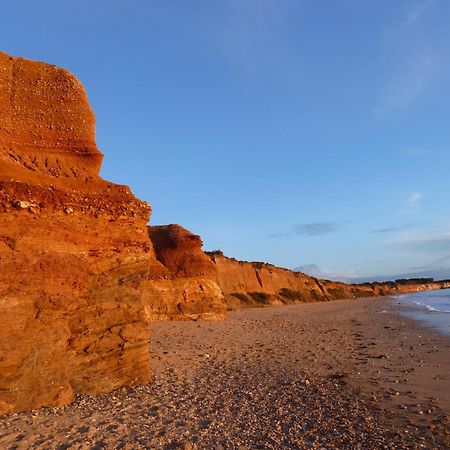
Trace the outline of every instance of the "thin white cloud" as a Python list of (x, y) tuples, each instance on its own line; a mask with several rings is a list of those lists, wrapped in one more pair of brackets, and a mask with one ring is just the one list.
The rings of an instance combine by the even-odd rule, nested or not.
[(403, 25), (406, 28), (414, 26), (435, 4), (435, 0), (423, 0), (413, 4), (407, 12), (404, 20)]
[(398, 232), (412, 228), (418, 225), (419, 224), (404, 224), (406, 225), (393, 226), (380, 228), (374, 229), (370, 232), (373, 233), (382, 233), (380, 234), (387, 233), (391, 233)]
[(311, 223), (306, 223), (294, 225), (292, 232), (279, 232), (268, 234), (267, 237), (278, 239), (283, 239), (290, 238), (296, 236), (306, 236), (310, 237), (329, 234), (336, 232), (342, 229), (346, 225), (336, 222), (315, 222)]
[(301, 236), (305, 235), (306, 236), (314, 236), (328, 234), (338, 231), (342, 228), (341, 224), (334, 222), (317, 222), (313, 223), (307, 223), (296, 225), (294, 229), (295, 234)]
[(340, 271), (335, 271), (327, 269), (321, 269), (318, 265), (314, 264), (307, 264), (296, 268), (292, 269), (297, 272), (301, 272), (314, 277), (324, 279), (335, 280), (347, 282), (353, 279), (359, 278), (354, 270)]
[(400, 151), (401, 154), (408, 157), (417, 158), (425, 157), (429, 156), (432, 152), (429, 149), (412, 147), (410, 146), (405, 146), (407, 147), (403, 147)]
[(440, 54), (442, 50), (442, 44), (434, 39), (432, 34), (425, 32), (428, 25), (421, 20), (436, 5), (436, 0), (420, 0), (410, 4), (403, 17), (398, 20), (394, 26), (387, 26), (382, 37), (384, 41), (384, 52), (382, 56), (385, 61), (385, 70), (380, 74), (381, 90), (373, 111), (378, 118), (383, 118), (393, 113), (406, 111), (414, 105), (418, 99), (426, 93), (434, 80), (441, 72), (443, 58)]
[(447, 256), (441, 257), (442, 258), (432, 260), (432, 261), (425, 265), (414, 267), (412, 267), (408, 270), (413, 270), (417, 271), (424, 270), (432, 270), (447, 269), (450, 267), (447, 267), (449, 262), (450, 262), (450, 255), (445, 255)]
[(427, 89), (437, 69), (437, 59), (432, 50), (423, 50), (423, 53), (414, 55), (411, 61), (398, 69), (398, 73), (394, 76), (394, 80), (386, 89), (374, 111), (378, 117), (383, 117), (395, 111), (404, 111), (411, 107), (416, 101)]
[(400, 235), (390, 240), (388, 244), (399, 246), (407, 250), (428, 254), (443, 253), (443, 256), (446, 256), (450, 250), (450, 231), (436, 235), (412, 234)]
[(218, 50), (233, 69), (241, 71), (248, 76), (260, 79), (261, 73), (276, 77), (289, 84), (298, 82), (298, 75), (297, 66), (298, 54), (293, 54), (289, 38), (290, 34), (288, 28), (292, 10), (299, 8), (290, 2), (281, 2), (277, 0), (224, 0), (227, 6), (219, 27), (218, 34), (221, 38)]
[(416, 206), (421, 202), (424, 197), (424, 193), (420, 192), (413, 192), (408, 198), (408, 204), (412, 206)]

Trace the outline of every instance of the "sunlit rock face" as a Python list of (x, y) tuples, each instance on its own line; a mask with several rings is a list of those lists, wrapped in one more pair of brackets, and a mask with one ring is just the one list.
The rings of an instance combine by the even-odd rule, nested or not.
[(4, 177), (30, 181), (40, 180), (42, 176), (50, 176), (56, 179), (97, 177), (103, 156), (97, 148), (95, 140), (95, 119), (82, 85), (74, 76), (65, 70), (51, 65), (12, 57), (4, 53), (0, 53), (0, 146), (1, 150), (0, 173)]
[(147, 279), (152, 268), (158, 266), (146, 228), (150, 215), (150, 205), (135, 198), (128, 188), (110, 183), (98, 177), (102, 156), (95, 143), (95, 119), (82, 85), (73, 75), (61, 68), (0, 53), (0, 413), (14, 412), (46, 405), (62, 405), (71, 401), (76, 394), (105, 392), (124, 385), (148, 382), (150, 373), (148, 351), (148, 327), (141, 297), (142, 282)]
[(212, 261), (202, 250), (202, 239), (179, 225), (148, 226), (149, 235), (153, 246), (157, 260), (163, 265), (166, 271), (164, 277), (151, 273), (143, 293), (144, 303), (149, 320), (217, 320), (224, 319), (226, 314), (226, 307), (221, 289), (218, 285), (216, 268)]
[(233, 309), (269, 305), (297, 303), (373, 296), (384, 295), (388, 294), (388, 288), (377, 286), (366, 286), (348, 285), (343, 283), (317, 279), (308, 275), (260, 262), (245, 262), (224, 256), (221, 251), (207, 253), (216, 267), (218, 283), (223, 292), (228, 309)]

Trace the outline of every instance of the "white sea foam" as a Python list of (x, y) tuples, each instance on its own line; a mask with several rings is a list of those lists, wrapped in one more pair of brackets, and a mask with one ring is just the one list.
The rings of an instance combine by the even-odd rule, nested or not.
[(425, 291), (398, 296), (399, 303), (411, 307), (406, 310), (407, 315), (419, 320), (423, 321), (434, 328), (438, 329), (450, 335), (450, 289), (444, 289), (446, 290)]
[(399, 300), (404, 303), (414, 304), (427, 310), (437, 312), (450, 313), (450, 289), (443, 289), (445, 290), (429, 291), (424, 291), (417, 293), (399, 296)]

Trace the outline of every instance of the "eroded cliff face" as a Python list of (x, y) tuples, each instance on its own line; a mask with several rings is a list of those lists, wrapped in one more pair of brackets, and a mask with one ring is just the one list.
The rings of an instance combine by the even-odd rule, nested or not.
[(135, 198), (127, 187), (109, 183), (98, 176), (102, 155), (95, 145), (94, 116), (81, 83), (67, 71), (47, 64), (34, 62), (0, 53), (0, 414), (24, 410), (46, 405), (62, 405), (71, 401), (76, 394), (105, 392), (120, 386), (148, 382), (150, 373), (148, 353), (148, 327), (141, 295), (142, 283), (153, 269), (158, 266), (146, 228), (150, 213), (149, 205)]
[(385, 295), (388, 291), (380, 287), (348, 285), (343, 283), (316, 279), (305, 274), (295, 272), (264, 263), (250, 262), (245, 262), (226, 257), (220, 252), (210, 252), (208, 254), (215, 265), (217, 272), (218, 283), (224, 294), (228, 309), (235, 309), (245, 307), (317, 301), (326, 301), (339, 299)]
[(157, 259), (165, 269), (165, 273), (163, 277), (151, 273), (143, 291), (143, 298), (148, 320), (217, 320), (224, 319), (226, 315), (226, 306), (222, 292), (217, 283), (217, 275), (216, 268), (211, 260), (202, 250), (202, 242), (201, 238), (178, 225), (149, 226), (148, 231)]
[(2, 151), (0, 157), (0, 173), (16, 180), (39, 182), (43, 174), (54, 177), (54, 183), (58, 183), (57, 178), (97, 178), (103, 156), (97, 148), (95, 141), (95, 119), (82, 85), (74, 76), (65, 70), (48, 64), (34, 62), (21, 58), (15, 58), (0, 52), (0, 147)]
[(256, 306), (359, 297), (404, 292), (392, 286), (355, 286), (317, 279), (267, 264), (241, 262), (216, 253), (204, 254), (200, 237), (177, 225), (147, 227), (151, 211), (148, 204), (135, 198), (128, 187), (116, 185), (99, 177), (102, 156), (95, 143), (95, 119), (81, 83), (67, 71), (50, 65), (12, 57), (0, 52), (0, 414), (47, 406), (61, 406), (73, 400), (75, 395), (107, 392), (124, 385), (149, 382), (148, 322), (154, 320), (224, 319), (227, 309)]
[(437, 281), (429, 283), (407, 284), (397, 283), (392, 283), (392, 287), (390, 289), (390, 294), (393, 295), (415, 293), (415, 292), (433, 290), (446, 289), (450, 287), (450, 283)]

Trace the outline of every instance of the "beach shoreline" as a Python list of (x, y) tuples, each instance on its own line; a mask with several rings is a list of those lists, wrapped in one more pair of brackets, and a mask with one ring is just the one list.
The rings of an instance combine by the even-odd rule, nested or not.
[(448, 304), (450, 293), (449, 289), (435, 290), (422, 292), (418, 292), (407, 295), (402, 295), (394, 297), (397, 312), (403, 316), (411, 319), (415, 322), (424, 327), (445, 335), (450, 339), (450, 305)]
[(5, 448), (185, 448), (297, 448), (444, 448), (450, 444), (448, 422), (450, 407), (448, 387), (450, 380), (450, 339), (400, 315), (396, 298), (374, 298), (260, 308), (233, 311), (224, 322), (160, 322), (151, 324), (150, 350), (152, 362), (152, 381), (149, 385), (127, 388), (96, 397), (81, 396), (74, 404), (61, 408), (47, 408), (0, 418), (0, 447)]

